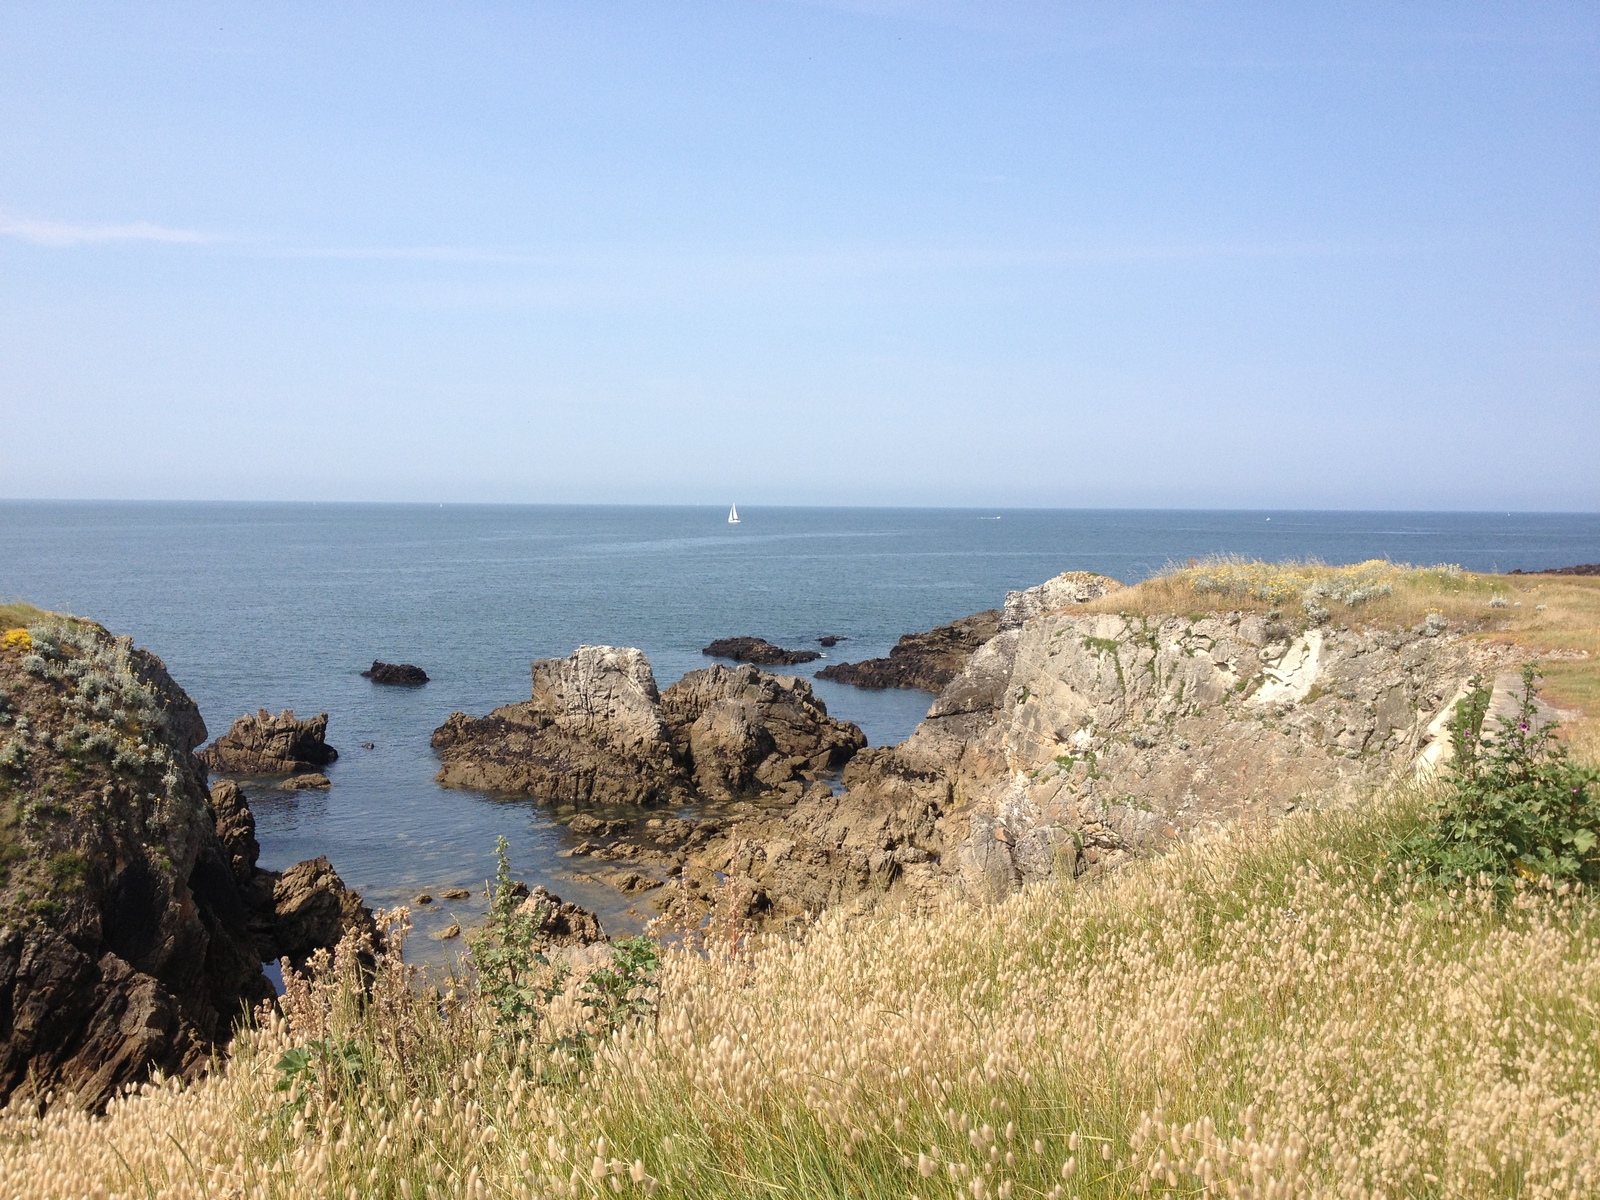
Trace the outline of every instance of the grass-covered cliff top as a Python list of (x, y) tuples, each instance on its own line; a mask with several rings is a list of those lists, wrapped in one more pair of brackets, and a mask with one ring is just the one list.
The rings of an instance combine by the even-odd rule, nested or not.
[(1316, 624), (1407, 628), (1423, 627), (1434, 613), (1447, 632), (1523, 648), (1540, 659), (1545, 697), (1561, 708), (1582, 710), (1584, 718), (1573, 732), (1600, 751), (1600, 576), (1480, 574), (1449, 565), (1422, 567), (1377, 560), (1346, 566), (1331, 566), (1313, 561), (1266, 562), (1221, 556), (1175, 567), (1135, 586), (1121, 589), (1083, 607), (1090, 612), (1203, 615), (1231, 612), (1277, 613), (1285, 622), (1301, 628)]

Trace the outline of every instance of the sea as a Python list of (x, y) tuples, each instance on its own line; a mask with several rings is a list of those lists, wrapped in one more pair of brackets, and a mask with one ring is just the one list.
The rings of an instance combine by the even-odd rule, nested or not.
[[(735, 525), (722, 507), (520, 506), (402, 504), (0, 502), (0, 597), (89, 617), (156, 653), (198, 704), (213, 736), (256, 708), (330, 714), (328, 741), (340, 751), (327, 792), (282, 792), (270, 780), (247, 784), (266, 868), (324, 854), (374, 908), (410, 904), (417, 894), (467, 888), (472, 898), (416, 907), (408, 958), (447, 965), (461, 943), (432, 936), (480, 920), (497, 837), (508, 838), (514, 873), (595, 911), (613, 934), (639, 931), (652, 915), (647, 899), (623, 897), (563, 853), (578, 840), (534, 802), (438, 788), (429, 735), (454, 710), (476, 715), (529, 696), (531, 660), (568, 655), (581, 643), (640, 647), (649, 655), (660, 688), (711, 662), (700, 649), (715, 638), (750, 634), (799, 649), (828, 634), (845, 639), (796, 673), (807, 675), (830, 662), (885, 655), (899, 636), (1002, 604), (1004, 595), (1067, 570), (1093, 570), (1131, 583), (1191, 558), (1219, 554), (1346, 563), (1375, 558), (1494, 571), (1600, 562), (1600, 514), (906, 509), (742, 506)], [(818, 680), (812, 685), (833, 715), (858, 723), (874, 745), (903, 740), (923, 717), (932, 697), (916, 691), (871, 692)], [(432, 681), (417, 689), (374, 686), (359, 673), (376, 659), (421, 665)]]

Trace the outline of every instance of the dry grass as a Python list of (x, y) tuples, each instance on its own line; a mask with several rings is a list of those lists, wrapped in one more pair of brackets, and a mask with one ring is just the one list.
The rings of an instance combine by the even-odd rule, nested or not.
[(1577, 752), (1600, 764), (1600, 577), (1478, 574), (1449, 567), (1420, 568), (1378, 560), (1341, 568), (1301, 560), (1271, 564), (1239, 559), (1213, 559), (1178, 567), (1084, 606), (1086, 611), (1207, 615), (1228, 611), (1279, 612), (1287, 619), (1305, 622), (1304, 595), (1311, 586), (1353, 585), (1367, 592), (1387, 590), (1350, 605), (1328, 596), (1317, 601), (1333, 624), (1415, 628), (1437, 612), (1450, 630), (1487, 642), (1517, 646), (1541, 656), (1544, 696), (1559, 707), (1583, 713), (1564, 730)]
[[(19, 1196), (597, 1196), (993, 1197), (1166, 1195), (1253, 1197), (1580, 1197), (1600, 1191), (1600, 908), (1589, 895), (1525, 892), (1508, 909), (1471, 890), (1443, 893), (1393, 875), (1384, 848), (1415, 823), (1423, 798), (1412, 794), (1356, 811), (1304, 815), (1264, 841), (1226, 840), (1188, 847), (1090, 887), (1040, 886), (996, 908), (821, 922), (804, 942), (667, 958), (657, 1023), (615, 1036), (588, 1062), (561, 1048), (497, 1040), (470, 993), (440, 1002), (408, 986), (391, 958), (363, 1014), (349, 972), (291, 994), (284, 1017), (243, 1038), (228, 1073), (185, 1093), (164, 1085), (118, 1102), (104, 1120), (11, 1113), (0, 1121), (0, 1194)], [(353, 1070), (310, 1071), (289, 1091), (275, 1090), (283, 1050), (318, 1039), (338, 1046)]]
[(0, 603), (0, 632), (16, 628), (24, 628), (52, 615), (46, 611), (21, 602)]

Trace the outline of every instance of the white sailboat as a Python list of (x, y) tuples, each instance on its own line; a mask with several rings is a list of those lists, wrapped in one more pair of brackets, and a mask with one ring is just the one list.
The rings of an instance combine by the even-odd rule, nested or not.
[(732, 505), (727, 520), (728, 524), (736, 524), (740, 523), (740, 518), (738, 514), (736, 505)]

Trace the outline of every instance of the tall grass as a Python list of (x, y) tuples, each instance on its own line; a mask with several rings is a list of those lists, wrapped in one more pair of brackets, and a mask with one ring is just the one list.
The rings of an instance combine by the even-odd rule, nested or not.
[(20, 1196), (903, 1196), (1576, 1197), (1600, 1193), (1600, 906), (1584, 891), (1521, 890), (1508, 905), (1468, 885), (1445, 891), (1394, 869), (1386, 849), (1416, 827), (1426, 797), (1410, 793), (1359, 809), (1304, 814), (1264, 838), (1235, 834), (1134, 866), (1093, 886), (1046, 884), (995, 907), (820, 920), (803, 940), (754, 945), (723, 941), (667, 955), (656, 1016), (585, 1048), (576, 991), (557, 1001), (543, 1039), (506, 1037), (471, 991), (416, 988), (391, 949), (365, 1002), (352, 957), (290, 990), (283, 1011), (241, 1037), (227, 1070), (186, 1091), (159, 1083), (117, 1101), (99, 1121), (59, 1107), (43, 1118), (15, 1111), (0, 1118), (0, 1194)]

